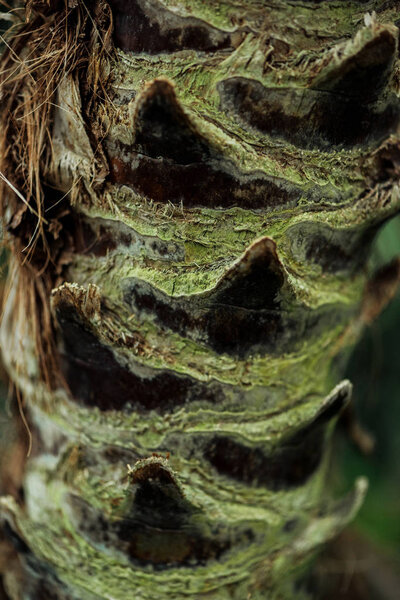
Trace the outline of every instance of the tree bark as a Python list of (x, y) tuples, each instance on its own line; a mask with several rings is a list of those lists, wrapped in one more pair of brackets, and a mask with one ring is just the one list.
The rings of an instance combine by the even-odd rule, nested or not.
[(31, 431), (33, 446), (20, 481), (6, 489), (0, 503), (4, 533), (17, 549), (3, 575), (4, 588), (11, 599), (250, 599), (308, 598), (310, 593), (302, 582), (318, 549), (353, 519), (367, 488), (361, 477), (346, 497), (335, 501), (328, 494), (331, 439), (335, 423), (350, 400), (351, 384), (339, 378), (352, 343), (392, 296), (399, 279), (399, 261), (392, 262), (368, 281), (366, 262), (373, 238), (381, 225), (399, 211), (400, 131), (397, 2), (155, 0), (42, 2), (31, 0), (26, 6), (26, 21), (10, 37), (2, 61), (2, 189), (3, 223), (12, 256), (0, 335), (3, 359)]

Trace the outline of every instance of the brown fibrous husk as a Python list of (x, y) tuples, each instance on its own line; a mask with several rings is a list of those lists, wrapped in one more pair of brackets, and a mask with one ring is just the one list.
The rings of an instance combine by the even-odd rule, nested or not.
[[(53, 211), (55, 188), (48, 178), (52, 159), (52, 129), (57, 90), (64, 78), (72, 74), (80, 84), (85, 112), (82, 116), (86, 124), (96, 158), (100, 164), (103, 159), (101, 148), (101, 127), (91, 127), (93, 102), (100, 103), (105, 96), (105, 82), (101, 65), (112, 51), (112, 16), (108, 5), (105, 1), (85, 3), (81, 0), (28, 0), (25, 6), (15, 7), (16, 22), (8, 31), (5, 48), (0, 63), (1, 128), (0, 133), (0, 207), (2, 216), (5, 242), (10, 248), (19, 270), (19, 283), (18, 302), (34, 322), (32, 329), (35, 334), (38, 360), (42, 379), (53, 388), (60, 380), (49, 301), (55, 279), (61, 275), (58, 263), (62, 241), (57, 223), (57, 243), (52, 235), (52, 222), (61, 214), (65, 216), (68, 212), (68, 194), (63, 193), (62, 200)], [(18, 22), (18, 17), (24, 10), (25, 18)]]

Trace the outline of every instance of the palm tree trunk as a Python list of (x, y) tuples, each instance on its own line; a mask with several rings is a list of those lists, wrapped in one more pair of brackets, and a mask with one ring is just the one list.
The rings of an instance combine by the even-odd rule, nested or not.
[(363, 478), (339, 501), (328, 498), (330, 444), (336, 420), (351, 398), (351, 383), (339, 379), (350, 347), (391, 296), (399, 279), (399, 262), (390, 264), (369, 282), (365, 266), (371, 242), (380, 225), (399, 211), (399, 70), (396, 2), (212, 0), (103, 0), (42, 3), (32, 0), (27, 4), (27, 21), (10, 38), (2, 60), (2, 188), (3, 222), (12, 256), (1, 329), (3, 359), (32, 432), (32, 450), (16, 493), (6, 489), (0, 505), (4, 532), (17, 551), (3, 574), (5, 592), (13, 599), (141, 599), (145, 600), (307, 598), (302, 581), (318, 549), (353, 519), (367, 487)]

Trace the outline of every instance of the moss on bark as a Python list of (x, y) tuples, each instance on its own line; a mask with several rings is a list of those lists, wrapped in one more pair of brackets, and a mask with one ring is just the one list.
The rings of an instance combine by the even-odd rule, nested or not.
[[(351, 397), (351, 383), (340, 380), (338, 363), (399, 280), (398, 264), (368, 285), (365, 266), (371, 242), (380, 225), (399, 211), (399, 66), (395, 3), (347, 2), (144, 0), (92, 2), (86, 7), (78, 1), (68, 5), (29, 3), (31, 18), (21, 38), (11, 39), (12, 49), (27, 60), (27, 47), (39, 54), (38, 21), (45, 37), (55, 19), (64, 18), (68, 41), (74, 35), (73, 68), (64, 68), (70, 47), (49, 36), (55, 51), (50, 94), (37, 96), (37, 112), (46, 103), (47, 132), (36, 154), (21, 153), (21, 140), (29, 129), (6, 128), (2, 143), (13, 147), (3, 161), (5, 177), (26, 193), (25, 206), (3, 187), (3, 218), (15, 256), (1, 328), (3, 359), (14, 383), (23, 394), (34, 437), (34, 450), (25, 467), (23, 501), (5, 495), (0, 501), (5, 529), (20, 553), (22, 567), (3, 576), (11, 598), (126, 599), (180, 599), (307, 598), (301, 580), (318, 548), (344, 527), (358, 510), (367, 485), (361, 477), (347, 497), (335, 502), (328, 497), (330, 442), (336, 420)], [(21, 94), (30, 89), (32, 77), (41, 91), (46, 60), (37, 69), (19, 72), (18, 93), (3, 77), (4, 102), (11, 114), (21, 115)], [(33, 249), (28, 263), (20, 258), (25, 242)], [(37, 214), (42, 237), (32, 246)], [(9, 69), (14, 56), (10, 50), (2, 61)], [(38, 329), (46, 325), (45, 346)], [(29, 290), (29, 315), (24, 290)]]

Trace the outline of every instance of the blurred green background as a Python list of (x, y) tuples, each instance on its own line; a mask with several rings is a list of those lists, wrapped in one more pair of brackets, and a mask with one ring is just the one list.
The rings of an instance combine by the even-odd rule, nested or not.
[[(370, 485), (366, 499), (353, 526), (375, 543), (382, 546), (400, 559), (400, 294), (398, 289), (396, 297), (364, 333), (351, 356), (346, 375), (354, 385), (353, 399), (357, 416), (364, 428), (372, 434), (375, 439), (375, 448), (372, 454), (365, 456), (349, 441), (344, 432), (338, 431), (336, 443), (336, 476), (339, 486), (349, 488), (356, 477), (362, 474), (368, 477)], [(400, 254), (400, 217), (397, 217), (382, 228), (375, 241), (369, 267), (371, 272)]]
[[(353, 382), (353, 404), (357, 420), (366, 431), (373, 436), (375, 443), (374, 451), (366, 456), (351, 439), (345, 427), (338, 426), (335, 435), (332, 460), (331, 483), (337, 494), (342, 495), (351, 489), (356, 478), (363, 474), (369, 481), (369, 489), (363, 505), (350, 527), (326, 548), (316, 563), (316, 599), (329, 600), (400, 600), (400, 288), (396, 296), (373, 323), (365, 329), (361, 338), (351, 354), (344, 376)], [(378, 268), (400, 255), (400, 215), (381, 229), (375, 240), (367, 268), (370, 275)]]

